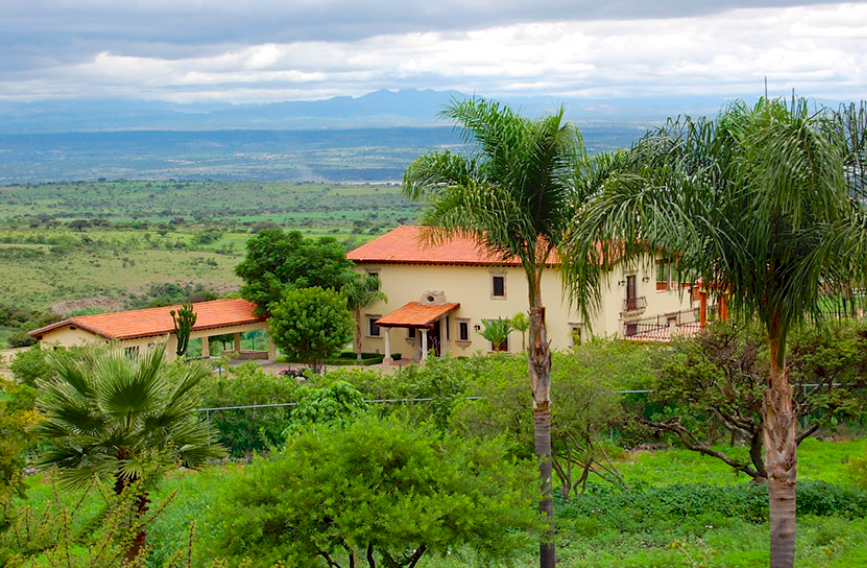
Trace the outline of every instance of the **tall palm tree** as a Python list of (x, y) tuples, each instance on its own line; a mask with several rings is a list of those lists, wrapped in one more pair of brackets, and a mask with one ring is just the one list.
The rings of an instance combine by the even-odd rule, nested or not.
[(356, 325), (355, 336), (355, 349), (357, 361), (362, 361), (362, 319), (361, 312), (379, 302), (387, 302), (388, 298), (380, 289), (380, 281), (378, 275), (358, 274), (343, 286), (341, 291), (347, 299), (347, 304), (354, 317)]
[(578, 281), (595, 265), (585, 260), (593, 257), (603, 266), (612, 259), (602, 257), (594, 242), (609, 242), (625, 262), (642, 257), (650, 245), (670, 254), (680, 278), (687, 280), (700, 276), (709, 290), (726, 291), (728, 304), (744, 317), (757, 317), (763, 324), (770, 355), (768, 383), (763, 405), (765, 453), (771, 524), (771, 567), (790, 568), (794, 563), (797, 425), (786, 361), (786, 341), (789, 330), (817, 308), (822, 287), (845, 286), (867, 275), (867, 223), (862, 205), (846, 175), (847, 150), (839, 141), (841, 129), (827, 112), (812, 112), (804, 100), (762, 100), (754, 108), (738, 101), (725, 108), (716, 121), (679, 118), (643, 138), (629, 151), (608, 158), (613, 172), (594, 202), (577, 215), (564, 270)]
[[(127, 353), (119, 347), (86, 351), (80, 359), (64, 354), (51, 355), (50, 362), (53, 378), (39, 383), (40, 395), (36, 403), (42, 417), (33, 430), (48, 443), (38, 462), (42, 468), (56, 467), (60, 481), (70, 487), (83, 487), (95, 478), (112, 484), (117, 495), (133, 485), (139, 493), (136, 497), (136, 513), (140, 518), (147, 510), (148, 494), (164, 473), (180, 463), (191, 468), (199, 467), (209, 458), (223, 456), (223, 449), (214, 443), (204, 423), (197, 420), (194, 414), (196, 399), (193, 390), (211, 371), (204, 365), (167, 364), (164, 359), (165, 343), (140, 355)], [(128, 554), (129, 559), (135, 558), (144, 544), (146, 534), (143, 529), (137, 536)]]
[[(576, 179), (581, 177), (587, 158), (579, 131), (563, 120), (563, 110), (536, 120), (521, 117), (504, 105), (479, 99), (463, 101), (454, 101), (441, 115), (452, 121), (475, 151), (467, 156), (444, 151), (431, 153), (418, 159), (405, 173), (402, 192), (410, 198), (426, 202), (420, 221), (431, 228), (426, 234), (432, 243), (445, 241), (456, 236), (471, 236), (493, 254), (504, 260), (517, 258), (527, 278), (529, 293), (529, 320), (528, 370), (533, 401), (535, 451), (538, 456), (543, 497), (539, 509), (550, 518), (550, 532), (540, 545), (541, 568), (553, 568), (554, 561), (550, 386), (551, 354), (546, 330), (545, 311), (541, 291), (542, 276), (562, 242), (570, 220), (580, 202), (580, 192), (576, 191)], [(580, 290), (576, 290), (578, 300), (588, 296)]]

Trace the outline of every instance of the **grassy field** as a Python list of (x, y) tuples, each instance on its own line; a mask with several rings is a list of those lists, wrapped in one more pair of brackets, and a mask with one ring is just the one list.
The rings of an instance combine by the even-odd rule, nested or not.
[[(589, 567), (666, 568), (670, 567), (743, 568), (767, 566), (768, 527), (766, 522), (696, 512), (658, 515), (608, 510), (589, 515), (579, 509), (581, 500), (594, 498), (590, 495), (557, 502), (559, 532), (558, 549), (560, 565), (566, 567)], [(149, 566), (159, 566), (186, 543), (190, 523), (196, 519), (196, 565), (203, 565), (219, 553), (211, 544), (220, 520), (211, 518), (209, 511), (224, 489), (245, 474), (243, 465), (210, 467), (199, 473), (185, 472), (172, 475), (154, 497), (155, 507), (168, 495), (177, 491), (175, 499), (149, 530), (148, 537), (153, 546)], [(641, 493), (656, 491), (666, 486), (681, 485), (701, 492), (704, 483), (731, 490), (732, 485), (742, 486), (751, 483), (733, 477), (728, 468), (716, 460), (685, 451), (631, 452), (617, 463), (629, 484)], [(867, 520), (860, 518), (848, 519), (833, 515), (802, 515), (799, 520), (798, 566), (812, 568), (862, 566), (867, 559)], [(817, 480), (845, 484), (846, 456), (862, 454), (867, 448), (867, 441), (827, 442), (808, 440), (800, 447), (799, 481), (808, 484)], [(37, 510), (45, 507), (54, 490), (46, 478), (35, 477), (30, 480), (29, 504)], [(466, 559), (428, 557), (418, 566), (432, 568), (453, 568), (476, 565)], [(99, 511), (100, 497), (89, 496), (80, 515), (82, 522)], [(538, 563), (534, 550), (528, 549), (522, 557), (516, 559), (516, 566), (530, 568)], [(71, 501), (78, 496), (70, 493), (65, 498)]]
[[(169, 182), (117, 181), (109, 182), (0, 186), (0, 279), (4, 292), (1, 303), (36, 310), (51, 310), (63, 314), (83, 309), (121, 310), (153, 284), (176, 283), (194, 287), (199, 285), (220, 295), (236, 291), (241, 283), (232, 270), (244, 256), (246, 242), (257, 228), (266, 224), (315, 236), (332, 236), (349, 250), (399, 224), (414, 221), (419, 207), (400, 196), (396, 185), (354, 185), (193, 181)], [(0, 321), (0, 348), (4, 348), (7, 333)]]

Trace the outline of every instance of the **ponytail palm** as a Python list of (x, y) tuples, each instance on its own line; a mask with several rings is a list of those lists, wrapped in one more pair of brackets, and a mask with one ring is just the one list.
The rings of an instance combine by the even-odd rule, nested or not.
[(725, 293), (728, 303), (744, 317), (756, 317), (763, 325), (770, 354), (768, 386), (764, 399), (764, 431), (771, 518), (771, 567), (791, 567), (794, 561), (797, 424), (786, 362), (786, 342), (789, 331), (812, 312), (818, 312), (820, 292), (864, 280), (867, 273), (867, 228), (862, 203), (857, 198), (845, 165), (851, 153), (841, 142), (841, 130), (829, 114), (811, 112), (805, 100), (786, 102), (762, 100), (753, 108), (737, 102), (723, 111), (716, 121), (681, 119), (671, 121), (636, 144), (631, 151), (612, 157), (612, 173), (596, 200), (576, 217), (566, 271), (577, 281), (595, 276), (596, 265), (585, 260), (594, 257), (602, 267), (608, 262), (590, 242), (613, 242), (624, 261), (640, 258), (650, 245), (668, 252), (683, 280), (699, 276), (712, 293)]
[[(534, 120), (524, 118), (496, 102), (475, 99), (463, 102), (455, 102), (442, 114), (459, 128), (474, 151), (469, 157), (446, 151), (434, 152), (420, 158), (407, 169), (402, 190), (408, 197), (426, 202), (420, 221), (431, 228), (427, 234), (431, 242), (442, 242), (456, 236), (471, 237), (502, 261), (518, 259), (528, 281), (529, 323), (528, 367), (533, 403), (536, 454), (539, 458), (543, 497), (540, 508), (553, 522), (550, 389), (551, 353), (546, 331), (545, 310), (541, 294), (542, 274), (563, 241), (564, 234), (580, 200), (576, 187), (576, 176), (580, 176), (587, 161), (579, 130), (563, 121), (563, 111)], [(553, 524), (550, 538), (541, 544), (541, 566), (546, 568), (554, 567)]]

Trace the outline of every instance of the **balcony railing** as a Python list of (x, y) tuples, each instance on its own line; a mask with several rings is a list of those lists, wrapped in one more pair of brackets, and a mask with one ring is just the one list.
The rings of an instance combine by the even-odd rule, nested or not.
[[(623, 337), (628, 340), (637, 341), (661, 341), (666, 342), (671, 340), (673, 336), (682, 335), (689, 336), (694, 335), (701, 330), (700, 315), (699, 308), (663, 314), (649, 318), (635, 319), (623, 322)], [(709, 322), (716, 318), (716, 306), (708, 306)]]
[(629, 297), (623, 300), (623, 312), (626, 313), (638, 311), (646, 309), (647, 305), (647, 299), (645, 295), (640, 297)]

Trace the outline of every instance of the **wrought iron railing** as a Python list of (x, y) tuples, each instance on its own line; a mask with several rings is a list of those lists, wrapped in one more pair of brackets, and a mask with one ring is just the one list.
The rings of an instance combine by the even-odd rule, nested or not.
[(647, 305), (647, 300), (646, 296), (641, 296), (639, 297), (627, 297), (623, 302), (623, 312), (631, 312), (646, 309)]

